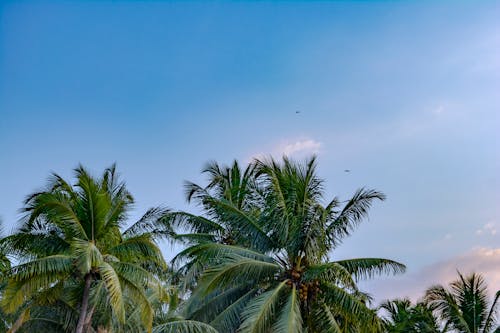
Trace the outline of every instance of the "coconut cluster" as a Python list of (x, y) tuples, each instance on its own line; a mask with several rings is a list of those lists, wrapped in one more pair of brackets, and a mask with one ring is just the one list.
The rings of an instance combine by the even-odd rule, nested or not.
[(321, 292), (319, 280), (305, 281), (301, 281), (301, 275), (302, 275), (300, 271), (293, 270), (289, 273), (289, 277), (285, 283), (290, 287), (295, 286), (299, 292), (299, 296), (300, 300), (305, 301), (315, 298), (317, 294)]

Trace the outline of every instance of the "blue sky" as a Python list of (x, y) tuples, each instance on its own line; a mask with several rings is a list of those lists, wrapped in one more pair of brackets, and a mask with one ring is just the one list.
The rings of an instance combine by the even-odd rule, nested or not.
[[(0, 215), (7, 233), (13, 228), (24, 197), (43, 185), (51, 170), (70, 178), (72, 168), (81, 162), (97, 173), (115, 161), (137, 202), (136, 217), (148, 207), (160, 204), (179, 209), (191, 209), (183, 200), (182, 181), (204, 182), (199, 171), (209, 159), (228, 164), (234, 157), (245, 162), (256, 156), (288, 154), (299, 159), (313, 153), (318, 155), (320, 175), (326, 180), (327, 193), (345, 198), (361, 185), (386, 192), (389, 200), (374, 207), (370, 219), (335, 253), (334, 257), (384, 256), (405, 262), (410, 269), (406, 276), (366, 285), (378, 297), (400, 293), (417, 294), (407, 286), (434, 267), (429, 283), (452, 277), (456, 269), (485, 271), (491, 283), (500, 288), (500, 274), (494, 267), (500, 264), (500, 157), (498, 151), (500, 140), (500, 5), (494, 1), (416, 2), (409, 1), (308, 3), (304, 2), (253, 3), (95, 2), (4, 2), (0, 3)], [(397, 282), (402, 290), (387, 290)], [(451, 267), (446, 274), (435, 267)]]

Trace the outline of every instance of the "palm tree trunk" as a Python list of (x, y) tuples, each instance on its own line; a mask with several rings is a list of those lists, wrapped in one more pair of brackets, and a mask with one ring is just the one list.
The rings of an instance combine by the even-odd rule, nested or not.
[(84, 324), (84, 328), (85, 332), (88, 332), (91, 327), (92, 323), (92, 319), (95, 309), (96, 305), (95, 304), (90, 308), (92, 309), (88, 310), (86, 316)]
[(87, 273), (85, 276), (84, 288), (83, 292), (82, 301), (78, 323), (76, 328), (75, 333), (83, 333), (83, 330), (85, 322), (87, 316), (87, 312), (90, 290), (90, 286), (92, 281), (92, 277), (90, 273)]

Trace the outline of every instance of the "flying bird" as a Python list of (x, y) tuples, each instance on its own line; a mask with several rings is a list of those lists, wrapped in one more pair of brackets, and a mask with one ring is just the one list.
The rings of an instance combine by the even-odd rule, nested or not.
[(301, 112), (298, 110), (296, 110), (295, 113), (298, 114)]
[(344, 172), (348, 173), (352, 170), (347, 169), (345, 169)]

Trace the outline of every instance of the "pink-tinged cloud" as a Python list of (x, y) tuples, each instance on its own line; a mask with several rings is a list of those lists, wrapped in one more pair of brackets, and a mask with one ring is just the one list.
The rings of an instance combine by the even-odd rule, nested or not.
[(424, 294), (426, 289), (434, 285), (439, 284), (445, 286), (450, 282), (458, 278), (457, 270), (461, 272), (464, 276), (473, 272), (480, 273), (485, 279), (487, 283), (490, 296), (500, 289), (500, 248), (481, 248), (473, 249), (467, 253), (442, 261), (427, 266), (415, 272), (410, 272), (398, 277), (390, 278), (366, 283), (366, 288), (375, 298), (377, 304), (385, 299), (408, 297), (414, 301), (420, 299)]

